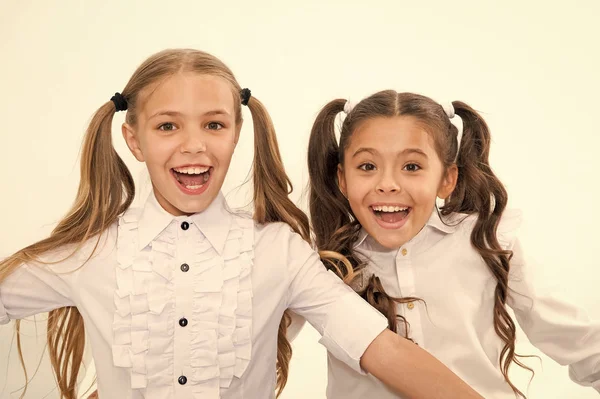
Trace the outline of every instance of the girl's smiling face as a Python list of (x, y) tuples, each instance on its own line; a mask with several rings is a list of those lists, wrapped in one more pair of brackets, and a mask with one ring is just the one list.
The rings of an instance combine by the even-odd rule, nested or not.
[(189, 72), (183, 72), (171, 76), (157, 84), (147, 88), (140, 95), (140, 108), (135, 126), (124, 124), (122, 130), (128, 146), (138, 161), (145, 162), (149, 172), (156, 198), (163, 208), (173, 215), (191, 214), (204, 211), (218, 195), (228, 170), (241, 128), (241, 123), (236, 123), (234, 100), (231, 83), (219, 77)]
[(344, 154), (344, 164), (338, 167), (338, 176), (340, 188), (348, 200), (353, 213), (365, 230), (383, 246), (392, 249), (400, 247), (417, 235), (427, 222), (434, 208), (437, 197), (444, 198), (448, 197), (454, 188), (456, 179), (456, 166), (451, 167), (446, 171), (435, 149), (432, 137), (414, 117), (408, 116), (376, 117), (360, 123), (352, 134)]

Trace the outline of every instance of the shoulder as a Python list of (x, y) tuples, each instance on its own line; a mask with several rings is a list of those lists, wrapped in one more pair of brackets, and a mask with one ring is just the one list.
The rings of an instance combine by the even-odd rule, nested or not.
[(281, 222), (276, 222), (266, 223), (262, 224), (254, 221), (255, 233), (257, 238), (257, 242), (264, 240), (268, 240), (273, 239), (273, 240), (282, 241), (286, 239), (289, 239), (295, 235), (299, 237), (292, 229), (287, 223)]
[(517, 238), (523, 221), (523, 216), (521, 211), (517, 209), (509, 209), (505, 210), (498, 226), (497, 233), (498, 241), (503, 248), (508, 250), (512, 249)]
[(309, 244), (297, 233), (293, 230), (291, 226), (283, 222), (273, 222), (261, 224), (261, 223), (254, 222), (255, 230), (255, 242), (257, 246), (260, 245), (267, 244), (273, 246), (281, 246), (288, 247), (291, 245), (296, 245), (299, 243), (303, 243), (309, 246)]
[(116, 249), (117, 233), (117, 221), (108, 227), (104, 232), (89, 238), (83, 242), (66, 244), (49, 251), (40, 256), (41, 263), (37, 262), (32, 262), (31, 264), (39, 267), (46, 268), (55, 273), (70, 273), (78, 270), (81, 266), (93, 263), (103, 264), (114, 255)]
[(258, 255), (262, 253), (267, 253), (272, 257), (285, 258), (296, 261), (303, 261), (315, 253), (311, 245), (307, 242), (287, 224), (282, 222), (276, 222), (261, 224), (255, 222), (255, 253)]
[[(503, 213), (497, 228), (496, 233), (499, 243), (504, 249), (510, 250), (513, 246), (516, 239), (523, 220), (522, 212), (517, 209), (506, 209)], [(465, 234), (466, 236), (470, 236), (476, 224), (478, 216), (477, 214), (466, 215), (462, 214), (455, 214), (450, 216), (453, 222), (458, 222), (456, 231)]]

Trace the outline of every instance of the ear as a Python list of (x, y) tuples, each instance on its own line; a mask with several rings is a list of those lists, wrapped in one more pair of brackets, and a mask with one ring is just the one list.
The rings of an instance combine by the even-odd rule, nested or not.
[(239, 140), (240, 133), (243, 125), (243, 119), (236, 127), (234, 141), (234, 143), (236, 146)]
[(347, 198), (347, 189), (345, 177), (342, 165), (338, 163), (337, 172), (338, 182), (338, 186), (343, 195), (343, 196)]
[(439, 186), (437, 196), (442, 199), (447, 199), (451, 195), (455, 188), (457, 183), (458, 175), (458, 169), (456, 164), (452, 164), (447, 170), (444, 177), (442, 179)]
[(144, 157), (140, 147), (139, 141), (135, 132), (133, 128), (129, 124), (125, 123), (122, 126), (122, 133), (128, 147), (136, 159), (141, 162), (144, 162)]

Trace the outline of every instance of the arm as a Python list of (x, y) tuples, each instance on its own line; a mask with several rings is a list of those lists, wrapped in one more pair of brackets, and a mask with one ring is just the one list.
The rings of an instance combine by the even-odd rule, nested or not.
[(473, 399), (482, 397), (439, 361), (427, 352), (411, 342), (386, 329), (370, 344), (361, 359), (361, 367), (384, 383), (398, 394), (407, 399), (425, 398), (430, 399)]
[[(439, 361), (411, 342), (386, 329), (368, 347), (361, 359), (360, 363), (362, 368), (373, 375), (397, 393), (408, 399), (418, 398), (437, 399), (475, 399), (482, 398), (457, 376), (448, 369)], [(96, 390), (88, 399), (98, 398)]]
[(0, 282), (0, 324), (5, 324), (12, 320), (22, 319), (37, 314), (45, 312), (61, 307), (73, 305), (69, 293), (69, 289), (64, 279), (43, 265), (31, 265), (25, 264), (20, 266)]
[(387, 320), (331, 272), (326, 271), (317, 254), (300, 238), (294, 235), (290, 237), (289, 252), (287, 256), (290, 282), (288, 307), (308, 321), (322, 336), (321, 342), (332, 355), (344, 362), (360, 373), (370, 372), (397, 393), (408, 398), (424, 398), (428, 399), (481, 398), (475, 392), (441, 363), (419, 347), (387, 330)]
[(286, 335), (289, 341), (292, 342), (298, 335), (304, 326), (306, 322), (306, 320), (300, 316), (293, 312), (289, 312), (291, 317), (291, 323), (288, 327)]
[[(99, 262), (103, 265), (110, 262), (116, 238), (116, 229), (111, 229), (101, 236), (91, 238), (79, 248), (74, 244), (55, 249), (40, 256), (42, 262), (33, 262), (23, 263), (11, 268), (9, 274), (7, 268), (10, 263), (5, 260), (0, 261), (0, 311), (0, 324), (4, 324), (12, 320), (20, 319), (66, 306), (74, 306), (71, 289), (73, 280), (77, 278), (80, 268), (84, 263)], [(90, 255), (96, 247), (94, 254), (89, 260)]]
[(600, 393), (600, 322), (591, 320), (585, 312), (577, 306), (554, 295), (550, 295), (550, 290), (542, 288), (540, 282), (544, 279), (539, 279), (536, 275), (534, 264), (526, 260), (518, 238), (514, 239), (512, 245), (513, 257), (511, 261), (511, 272), (509, 284), (510, 290), (507, 304), (514, 310), (518, 322), (532, 344), (561, 365), (568, 365), (570, 378), (580, 385), (593, 387)]

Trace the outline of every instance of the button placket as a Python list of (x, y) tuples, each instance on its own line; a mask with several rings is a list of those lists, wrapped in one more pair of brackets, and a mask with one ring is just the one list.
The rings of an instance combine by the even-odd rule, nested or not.
[[(398, 284), (403, 297), (417, 297), (415, 283), (415, 270), (412, 263), (412, 249), (410, 245), (404, 245), (398, 252), (395, 258), (395, 263), (398, 279)], [(424, 341), (420, 311), (416, 308), (414, 300), (403, 304), (401, 310), (403, 315), (410, 324), (410, 337), (419, 345), (423, 346), (423, 339)]]
[[(196, 229), (191, 229), (191, 221), (180, 219), (177, 229), (176, 254), (175, 265), (179, 265), (179, 269), (174, 272), (175, 299), (174, 304), (175, 319), (174, 342), (174, 362), (173, 367), (175, 371), (175, 376), (180, 375), (177, 379), (178, 385), (182, 387), (176, 391), (181, 395), (192, 386), (187, 384), (190, 374), (191, 330), (189, 326), (191, 321), (194, 292), (194, 280), (192, 267), (194, 260), (194, 243), (198, 241), (196, 236), (200, 232)], [(182, 389), (185, 391), (178, 391)]]

